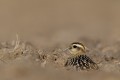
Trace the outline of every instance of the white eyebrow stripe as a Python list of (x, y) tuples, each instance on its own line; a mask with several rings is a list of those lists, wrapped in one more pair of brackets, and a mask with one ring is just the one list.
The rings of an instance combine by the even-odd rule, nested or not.
[(81, 45), (77, 44), (72, 44), (79, 47), (83, 49), (85, 48)]

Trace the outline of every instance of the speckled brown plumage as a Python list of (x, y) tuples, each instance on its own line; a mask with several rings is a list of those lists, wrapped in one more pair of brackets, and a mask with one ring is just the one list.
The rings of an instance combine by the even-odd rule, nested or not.
[(84, 55), (79, 55), (75, 57), (72, 57), (68, 58), (66, 64), (65, 62), (65, 67), (70, 66), (75, 66), (77, 70), (78, 69), (85, 70), (93, 69), (97, 70), (98, 68), (97, 64), (91, 60), (88, 56)]

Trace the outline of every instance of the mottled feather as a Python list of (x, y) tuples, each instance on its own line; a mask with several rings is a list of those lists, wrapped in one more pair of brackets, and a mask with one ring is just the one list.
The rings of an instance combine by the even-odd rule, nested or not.
[(93, 69), (97, 70), (98, 68), (97, 64), (88, 57), (89, 56), (83, 55), (79, 55), (77, 56), (68, 58), (67, 62), (65, 64), (66, 68), (68, 66), (75, 66), (77, 70), (79, 68), (82, 70), (86, 70)]

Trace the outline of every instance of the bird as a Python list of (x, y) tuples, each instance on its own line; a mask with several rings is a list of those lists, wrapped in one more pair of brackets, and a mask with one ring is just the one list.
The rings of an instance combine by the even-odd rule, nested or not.
[(68, 57), (64, 65), (65, 67), (72, 66), (76, 68), (76, 70), (80, 70), (78, 69), (83, 70), (95, 70), (99, 69), (98, 65), (89, 57), (85, 54), (86, 52), (87, 51), (85, 46), (83, 46), (85, 45), (79, 42), (74, 42), (71, 44), (70, 45), (68, 48), (69, 52), (70, 52), (71, 56)]

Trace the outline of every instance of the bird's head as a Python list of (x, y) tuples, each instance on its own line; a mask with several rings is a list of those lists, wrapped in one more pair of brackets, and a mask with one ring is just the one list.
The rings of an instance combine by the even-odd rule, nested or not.
[(85, 53), (86, 51), (85, 47), (82, 43), (76, 42), (72, 43), (69, 47), (69, 49), (70, 53), (74, 55), (79, 55), (77, 54), (81, 55)]

